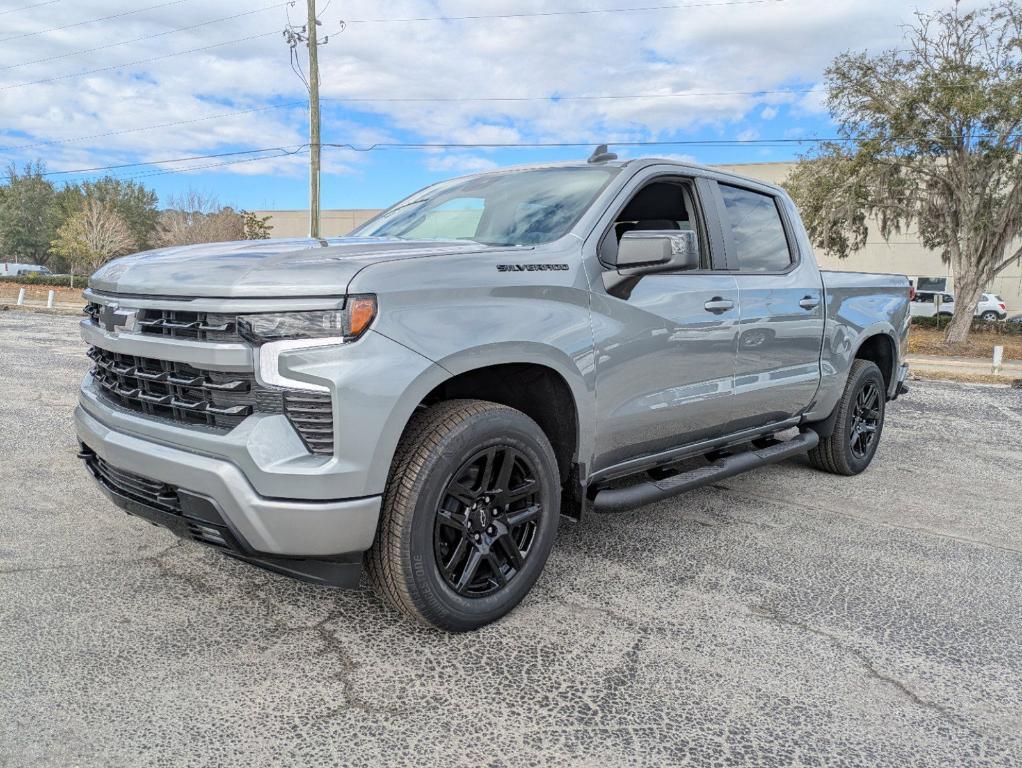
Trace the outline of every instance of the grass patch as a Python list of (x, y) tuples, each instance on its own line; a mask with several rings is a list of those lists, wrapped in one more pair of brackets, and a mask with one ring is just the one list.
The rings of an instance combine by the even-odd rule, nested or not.
[(951, 346), (944, 343), (944, 331), (919, 325), (914, 323), (910, 329), (908, 347), (908, 354), (970, 357), (991, 360), (994, 346), (1004, 346), (1004, 360), (1022, 360), (1022, 334), (1006, 334), (973, 330), (966, 343)]
[(909, 380), (931, 380), (950, 381), (964, 383), (970, 383), (991, 384), (1005, 386), (1011, 386), (1022, 389), (1022, 379), (1014, 379), (1010, 376), (989, 374), (981, 374), (942, 370), (925, 370), (913, 369)]

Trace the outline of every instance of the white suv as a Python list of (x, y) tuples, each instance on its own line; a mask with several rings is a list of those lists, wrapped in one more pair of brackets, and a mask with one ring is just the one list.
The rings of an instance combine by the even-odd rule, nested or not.
[[(954, 313), (955, 301), (953, 294), (941, 292), (927, 291), (917, 291), (910, 305), (911, 316), (933, 317), (939, 315), (943, 317), (949, 317)], [(1004, 320), (1007, 316), (1006, 306), (1000, 296), (988, 293), (983, 293), (976, 308), (975, 316), (985, 321)]]

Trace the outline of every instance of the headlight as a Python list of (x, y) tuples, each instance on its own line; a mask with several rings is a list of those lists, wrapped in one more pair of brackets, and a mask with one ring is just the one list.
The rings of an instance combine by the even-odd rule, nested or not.
[(309, 311), (242, 315), (238, 317), (239, 334), (257, 344), (286, 340), (305, 339), (341, 338), (345, 341), (352, 341), (360, 337), (371, 324), (376, 315), (376, 300), (374, 296), (361, 295), (347, 297), (344, 308), (340, 310)]

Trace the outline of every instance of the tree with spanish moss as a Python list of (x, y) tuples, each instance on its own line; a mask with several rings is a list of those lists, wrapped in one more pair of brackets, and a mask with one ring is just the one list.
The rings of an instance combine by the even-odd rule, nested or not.
[(957, 300), (945, 339), (950, 345), (966, 341), (978, 300), (995, 276), (1022, 260), (1022, 153), (1022, 1), (1001, 0), (968, 13), (956, 1), (951, 9), (917, 14), (915, 23), (907, 29), (907, 47), (878, 54), (846, 53), (836, 58), (826, 72), (827, 103), (840, 140), (824, 143), (800, 162), (785, 183), (800, 208), (813, 243), (843, 258), (865, 246), (872, 227), (885, 239), (914, 226), (926, 248), (939, 251), (952, 272)]

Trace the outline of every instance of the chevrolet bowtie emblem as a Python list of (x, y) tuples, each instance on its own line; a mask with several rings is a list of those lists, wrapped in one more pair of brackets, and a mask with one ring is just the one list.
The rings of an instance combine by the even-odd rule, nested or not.
[(109, 304), (103, 306), (99, 312), (98, 317), (99, 323), (108, 331), (112, 333), (117, 333), (121, 330), (129, 332), (134, 331), (137, 317), (137, 310), (120, 310), (117, 304)]

